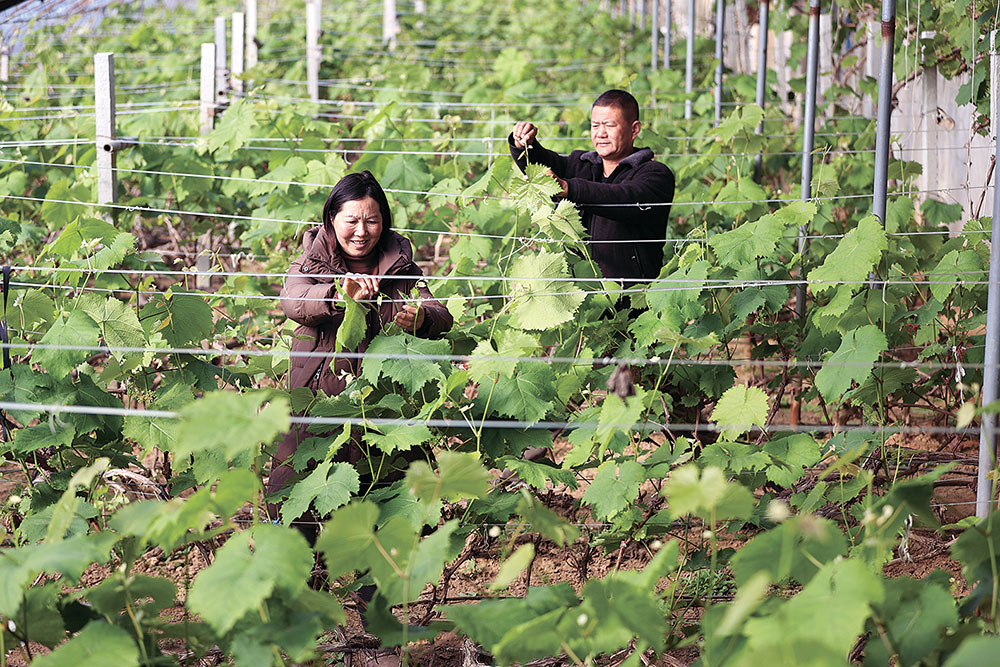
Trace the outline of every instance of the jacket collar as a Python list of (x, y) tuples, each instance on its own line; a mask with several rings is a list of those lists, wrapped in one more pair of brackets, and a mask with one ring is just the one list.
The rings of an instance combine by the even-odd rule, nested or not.
[[(636, 148), (632, 154), (620, 161), (619, 165), (626, 165), (632, 168), (638, 167), (640, 165), (653, 159), (654, 155), (653, 151), (649, 147)], [(581, 154), (581, 159), (598, 165), (602, 165), (603, 161), (596, 151), (589, 151)]]
[[(346, 273), (346, 266), (339, 250), (331, 250), (331, 244), (325, 228), (318, 226), (306, 230), (303, 236), (303, 252), (310, 261), (327, 266), (337, 273)], [(387, 275), (412, 261), (412, 247), (408, 240), (391, 229), (383, 244), (376, 247), (378, 255), (378, 275)]]

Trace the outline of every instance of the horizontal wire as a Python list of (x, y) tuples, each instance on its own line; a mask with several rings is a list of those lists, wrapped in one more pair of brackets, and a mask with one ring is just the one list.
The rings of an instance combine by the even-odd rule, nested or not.
[[(305, 226), (320, 226), (320, 222), (277, 218), (150, 207), (149, 206), (91, 202), (22, 196), (7, 194), (6, 199), (109, 208), (129, 212), (144, 212), (238, 220), (284, 223)], [(541, 242), (570, 244), (587, 243), (594, 245), (605, 245), (623, 243), (661, 243), (708, 242), (708, 238), (683, 238), (612, 240), (593, 241), (521, 236), (497, 235), (437, 230), (428, 230), (409, 228), (396, 228), (396, 230), (416, 234), (511, 240), (526, 242)], [(914, 232), (888, 232), (885, 236), (896, 237), (931, 235), (942, 235), (989, 234), (990, 230), (962, 230), (958, 232), (941, 230)], [(491, 196), (453, 195), (442, 193), (385, 189), (385, 191), (428, 195), (491, 199), (509, 199), (505, 197)], [(742, 203), (768, 203), (772, 202), (789, 203), (801, 200), (767, 200), (740, 202), (679, 202), (673, 205), (702, 205)], [(808, 201), (868, 198), (873, 195), (853, 195), (833, 197), (814, 197)], [(827, 235), (811, 235), (804, 237), (811, 240), (844, 238), (847, 234), (831, 234)], [(922, 192), (935, 192), (952, 190), (944, 189), (897, 193), (888, 193), (892, 196), (915, 194)], [(798, 239), (798, 235), (781, 238)], [(644, 204), (641, 206), (650, 206), (655, 204)], [(53, 162), (55, 166), (64, 166)]]
[[(66, 114), (33, 116), (27, 117), (0, 117), (0, 124), (15, 122), (43, 120), (63, 120), (77, 118), (83, 118), (96, 117), (96, 112), (91, 113)], [(117, 111), (115, 115), (135, 115), (157, 113), (164, 113), (174, 111), (185, 111), (196, 110), (200, 107), (198, 102), (183, 102), (179, 104), (188, 106), (174, 106), (157, 108), (139, 109), (121, 111)]]
[(621, 366), (672, 368), (676, 366), (687, 367), (730, 367), (755, 366), (771, 368), (802, 368), (847, 367), (904, 370), (912, 369), (953, 370), (958, 366), (964, 369), (982, 370), (988, 366), (1000, 368), (1000, 364), (921, 361), (877, 361), (869, 363), (861, 362), (799, 359), (795, 360), (761, 359), (715, 359), (620, 357), (609, 356), (597, 357), (541, 357), (495, 354), (491, 355), (355, 352), (321, 352), (304, 350), (244, 348), (238, 349), (174, 348), (98, 345), (83, 345), (1, 342), (0, 349), (7, 349), (18, 355), (20, 350), (77, 351), (111, 354), (145, 354), (180, 355), (214, 357), (274, 357), (364, 360), (368, 358), (387, 360), (448, 362), (454, 364), (463, 364), (479, 362), (530, 363)]
[[(665, 431), (702, 432), (724, 432), (742, 428), (746, 432), (810, 432), (837, 433), (850, 431), (878, 434), (962, 434), (975, 435), (981, 431), (979, 427), (967, 427), (963, 428), (927, 426), (825, 425), (821, 424), (720, 425), (699, 423), (674, 423), (662, 424), (651, 421), (640, 423), (616, 423), (544, 421), (497, 420), (470, 418), (468, 422), (452, 419), (409, 419), (330, 417), (304, 417), (292, 415), (288, 421), (293, 424), (342, 426), (346, 425), (371, 427), (423, 425), (429, 427), (477, 431), (488, 429), (546, 430), (559, 429), (568, 430), (608, 428), (645, 432)], [(117, 408), (107, 406), (30, 403), (0, 401), (0, 409), (13, 412), (24, 411), (130, 417), (175, 419), (180, 417), (180, 412), (164, 410)]]

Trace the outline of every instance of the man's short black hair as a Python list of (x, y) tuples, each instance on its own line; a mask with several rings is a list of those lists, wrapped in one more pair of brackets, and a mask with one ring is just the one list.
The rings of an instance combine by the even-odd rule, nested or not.
[(618, 108), (622, 111), (625, 121), (630, 125), (635, 121), (639, 120), (639, 108), (636, 99), (627, 91), (616, 89), (612, 89), (603, 93), (596, 99), (592, 105), (592, 109), (595, 107), (614, 107)]

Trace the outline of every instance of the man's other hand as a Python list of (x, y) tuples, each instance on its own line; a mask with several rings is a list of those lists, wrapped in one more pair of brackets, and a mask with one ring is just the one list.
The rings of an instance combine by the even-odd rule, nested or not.
[(529, 122), (522, 121), (515, 124), (512, 134), (515, 148), (524, 148), (532, 143), (537, 135), (537, 127)]

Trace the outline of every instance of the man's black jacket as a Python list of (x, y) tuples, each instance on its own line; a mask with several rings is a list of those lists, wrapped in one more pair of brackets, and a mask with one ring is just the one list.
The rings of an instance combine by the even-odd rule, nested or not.
[[(602, 158), (594, 151), (574, 151), (568, 155), (561, 155), (543, 147), (535, 140), (527, 151), (514, 147), (512, 134), (508, 139), (512, 156), (523, 172), (528, 162), (545, 165), (567, 183), (567, 198), (578, 206), (584, 226), (590, 236), (591, 253), (606, 278), (656, 278), (662, 266), (669, 205), (642, 206), (651, 203), (671, 203), (674, 192), (674, 175), (667, 166), (653, 159), (653, 152), (647, 148), (638, 148), (621, 162), (608, 178), (604, 178)], [(598, 204), (626, 204), (626, 206), (595, 206)]]

